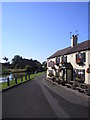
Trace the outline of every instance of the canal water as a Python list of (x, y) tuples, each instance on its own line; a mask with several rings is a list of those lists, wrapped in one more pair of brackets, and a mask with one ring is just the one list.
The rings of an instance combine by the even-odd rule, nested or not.
[(5, 82), (7, 81), (7, 77), (11, 78), (10, 79), (14, 76), (11, 74), (9, 75), (4, 75), (0, 76), (0, 83)]
[(22, 73), (16, 73), (5, 75), (0, 76), (0, 83), (5, 82), (7, 82), (7, 78), (8, 76), (11, 81), (13, 79), (11, 78), (20, 77), (22, 75), (23, 76), (27, 74), (28, 73), (24, 72)]

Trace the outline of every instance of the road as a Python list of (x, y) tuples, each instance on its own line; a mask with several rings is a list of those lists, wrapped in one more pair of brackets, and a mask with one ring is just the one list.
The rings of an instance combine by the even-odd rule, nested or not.
[(45, 79), (45, 74), (18, 86), (3, 92), (2, 95), (2, 118), (88, 118), (89, 109), (88, 105), (89, 106), (90, 97), (89, 97), (83, 93), (80, 93), (75, 90), (72, 90), (63, 86), (55, 84)]

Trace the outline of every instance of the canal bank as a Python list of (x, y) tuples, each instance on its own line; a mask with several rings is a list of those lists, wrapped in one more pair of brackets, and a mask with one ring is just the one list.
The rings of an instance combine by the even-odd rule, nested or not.
[(13, 77), (12, 76), (10, 80), (8, 76), (6, 79), (6, 82), (2, 82), (0, 85), (0, 90), (4, 90), (14, 87), (23, 83), (29, 80), (31, 80), (38, 76), (42, 74), (44, 74), (44, 72), (38, 72), (40, 73), (32, 74), (26, 74), (28, 73), (24, 74), (26, 73), (23, 74), (19, 73), (18, 75), (14, 74)]

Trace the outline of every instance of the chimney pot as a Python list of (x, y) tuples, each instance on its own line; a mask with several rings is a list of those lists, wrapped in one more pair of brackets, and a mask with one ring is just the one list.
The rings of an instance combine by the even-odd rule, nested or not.
[(71, 42), (71, 47), (75, 46), (77, 43), (77, 35), (72, 35)]

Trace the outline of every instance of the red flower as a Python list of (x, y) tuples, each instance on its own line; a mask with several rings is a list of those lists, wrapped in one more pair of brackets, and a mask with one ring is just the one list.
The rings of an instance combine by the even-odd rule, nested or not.
[(76, 61), (76, 63), (80, 63), (81, 59), (79, 57)]
[(62, 60), (61, 64), (65, 63), (63, 62)]

